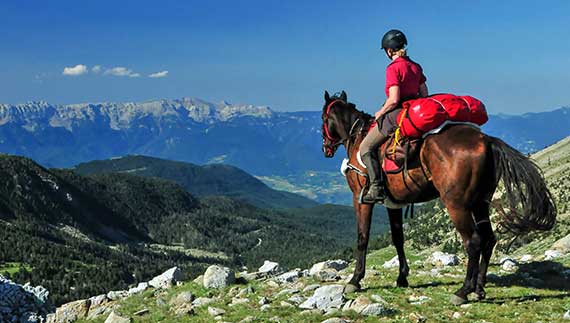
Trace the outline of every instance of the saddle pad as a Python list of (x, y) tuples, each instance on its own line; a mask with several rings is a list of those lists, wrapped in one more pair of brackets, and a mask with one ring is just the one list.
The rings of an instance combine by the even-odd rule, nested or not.
[[(387, 173), (391, 173), (398, 172), (402, 167), (397, 165), (394, 161), (390, 159), (384, 158), (383, 162), (382, 163), (382, 169)], [(360, 166), (366, 169), (366, 166), (362, 160), (360, 150), (357, 153), (357, 160)]]

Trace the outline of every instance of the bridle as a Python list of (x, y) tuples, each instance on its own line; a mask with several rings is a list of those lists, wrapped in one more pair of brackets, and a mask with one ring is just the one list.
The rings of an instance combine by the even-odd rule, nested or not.
[[(353, 131), (357, 124), (362, 121), (359, 117), (354, 121), (346, 138), (334, 138), (331, 134), (328, 128), (328, 124), (329, 116), (331, 109), (336, 103), (345, 101), (339, 99), (335, 99), (327, 105), (323, 119), (322, 131), (323, 137), (323, 150), (327, 149), (324, 151), (333, 155), (338, 147), (354, 136)], [(326, 142), (328, 139), (329, 143)]]

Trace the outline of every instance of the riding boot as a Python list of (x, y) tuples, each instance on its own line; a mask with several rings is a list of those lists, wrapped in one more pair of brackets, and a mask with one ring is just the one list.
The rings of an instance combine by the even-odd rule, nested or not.
[(383, 202), (386, 197), (385, 193), (384, 188), (383, 178), (376, 150), (371, 150), (373, 151), (368, 152), (361, 156), (362, 160), (366, 166), (369, 178), (369, 185), (367, 193), (362, 197), (362, 202), (368, 204), (373, 204)]

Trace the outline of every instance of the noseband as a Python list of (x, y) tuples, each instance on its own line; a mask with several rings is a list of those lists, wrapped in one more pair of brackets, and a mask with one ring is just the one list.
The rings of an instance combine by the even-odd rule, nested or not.
[[(338, 102), (345, 102), (342, 100), (336, 99), (327, 105), (324, 118), (323, 119), (323, 144), (324, 148), (329, 149), (334, 154), (337, 148), (346, 141), (353, 137), (354, 133), (353, 132), (357, 124), (362, 121), (360, 118), (357, 118), (352, 125), (348, 134), (348, 138), (341, 138), (335, 139), (331, 134), (328, 128), (328, 121), (331, 108)], [(326, 144), (325, 139), (328, 139), (330, 142), (330, 144)]]

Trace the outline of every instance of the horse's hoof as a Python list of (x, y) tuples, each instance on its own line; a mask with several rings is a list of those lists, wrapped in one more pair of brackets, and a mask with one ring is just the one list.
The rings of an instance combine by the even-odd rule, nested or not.
[(457, 306), (460, 305), (467, 303), (468, 300), (464, 298), (458, 296), (454, 294), (450, 297), (450, 301), (452, 304)]
[(404, 288), (405, 288), (409, 287), (409, 283), (408, 283), (407, 279), (403, 278), (404, 279), (398, 279), (397, 282), (397, 287)]
[(475, 298), (479, 301), (484, 300), (486, 297), (486, 293), (484, 292), (476, 292), (475, 294)]
[(345, 293), (353, 293), (358, 291), (361, 289), (357, 286), (352, 284), (346, 284), (343, 291)]

